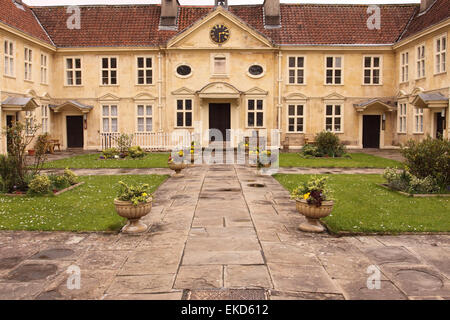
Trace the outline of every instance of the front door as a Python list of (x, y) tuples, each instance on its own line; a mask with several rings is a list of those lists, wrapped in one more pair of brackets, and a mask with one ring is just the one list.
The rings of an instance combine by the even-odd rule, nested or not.
[(441, 113), (436, 113), (436, 138), (441, 139), (443, 138), (444, 131), (445, 117), (442, 117)]
[[(7, 128), (11, 128), (12, 127), (15, 120), (15, 116), (11, 115), (7, 115), (6, 118), (6, 126)], [(7, 139), (7, 150), (9, 153), (11, 144), (11, 140), (8, 134)]]
[[(224, 141), (227, 141), (227, 137), (226, 132), (227, 129), (231, 129), (231, 121), (230, 104), (209, 104), (209, 129), (215, 129), (219, 130), (222, 134)], [(210, 141), (216, 141), (215, 137), (210, 137)]]
[(70, 148), (83, 148), (84, 146), (83, 123), (83, 117), (81, 116), (68, 116), (66, 117), (67, 129), (67, 147)]
[(363, 148), (380, 148), (380, 128), (381, 116), (377, 115), (363, 115)]

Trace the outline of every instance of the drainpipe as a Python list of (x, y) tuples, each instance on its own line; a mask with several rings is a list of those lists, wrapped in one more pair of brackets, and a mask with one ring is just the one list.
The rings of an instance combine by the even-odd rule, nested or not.
[(163, 109), (162, 100), (162, 81), (163, 83), (162, 76), (162, 55), (160, 51), (158, 54), (158, 101), (159, 121), (159, 132), (161, 132), (163, 131), (162, 126), (162, 120), (163, 122), (162, 115), (162, 107)]
[[(280, 51), (278, 54), (278, 103), (277, 107), (278, 115), (277, 128), (279, 131), (279, 141), (281, 144), (281, 137), (282, 127), (281, 129), (282, 123), (281, 119), (282, 115), (282, 85), (283, 81), (282, 74), (282, 54)], [(277, 146), (280, 147), (280, 146), (281, 145)]]

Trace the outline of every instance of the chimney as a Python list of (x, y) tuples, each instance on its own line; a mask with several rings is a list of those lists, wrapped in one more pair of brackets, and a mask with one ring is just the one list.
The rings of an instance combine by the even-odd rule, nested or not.
[(421, 13), (427, 10), (432, 6), (435, 1), (436, 0), (421, 0), (420, 7), (420, 11)]
[(215, 0), (215, 7), (221, 6), (225, 8), (228, 8), (228, 4), (227, 2), (229, 1), (225, 0)]
[(161, 0), (161, 14), (160, 27), (164, 28), (164, 27), (169, 29), (177, 27), (176, 26), (178, 10), (178, 4), (179, 6), (178, 0)]
[(270, 28), (279, 27), (281, 26), (280, 9), (280, 0), (265, 0), (263, 6), (264, 6), (265, 22), (265, 27)]

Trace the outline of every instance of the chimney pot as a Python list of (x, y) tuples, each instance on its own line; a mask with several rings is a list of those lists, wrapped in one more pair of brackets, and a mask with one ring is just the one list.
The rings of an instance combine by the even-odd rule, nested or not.
[(264, 4), (265, 21), (265, 25), (269, 27), (276, 27), (281, 25), (280, 10), (280, 0), (265, 0), (263, 6)]
[(161, 17), (160, 26), (165, 27), (176, 27), (176, 23), (178, 10), (178, 4), (179, 6), (178, 0), (161, 0)]
[(423, 12), (430, 8), (431, 6), (435, 1), (436, 0), (421, 0), (420, 7), (420, 12)]

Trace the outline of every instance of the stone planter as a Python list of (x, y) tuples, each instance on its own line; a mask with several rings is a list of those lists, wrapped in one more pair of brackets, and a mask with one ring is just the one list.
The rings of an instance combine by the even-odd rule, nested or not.
[(174, 171), (175, 171), (175, 175), (172, 177), (183, 177), (182, 173), (180, 172), (188, 166), (184, 163), (178, 163), (172, 162), (168, 164), (170, 169)]
[(122, 201), (115, 199), (114, 202), (115, 208), (119, 216), (129, 219), (127, 225), (122, 228), (122, 232), (125, 233), (133, 234), (146, 232), (148, 230), (148, 226), (140, 221), (140, 219), (150, 213), (152, 206), (152, 199), (150, 198), (146, 203), (142, 203), (136, 206), (135, 206), (130, 202), (126, 201)]
[(302, 199), (303, 200), (296, 200), (296, 207), (298, 212), (304, 216), (305, 216), (307, 221), (299, 225), (299, 230), (307, 232), (315, 232), (317, 233), (325, 231), (325, 227), (320, 223), (320, 219), (329, 216), (332, 210), (334, 205), (334, 201), (324, 201), (320, 207), (313, 205), (308, 204), (307, 201)]

